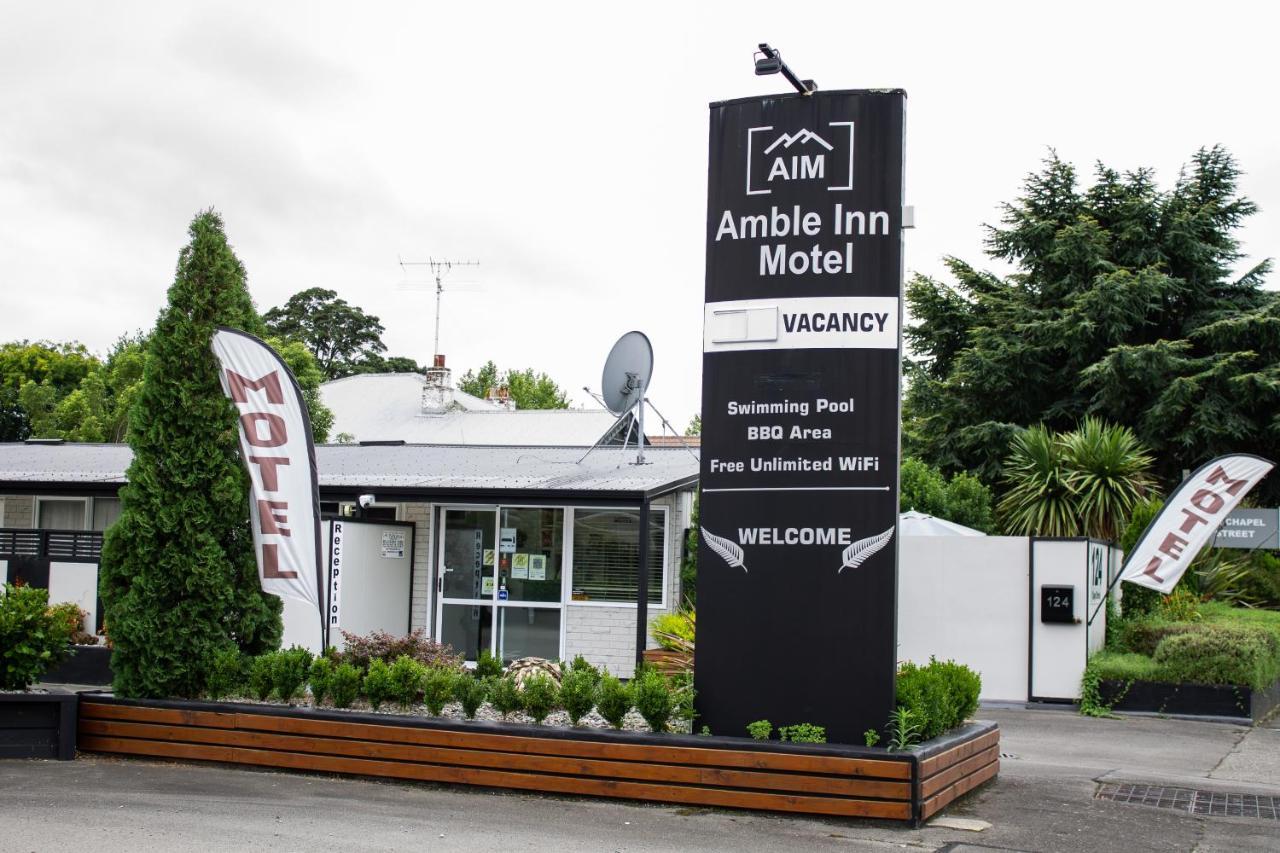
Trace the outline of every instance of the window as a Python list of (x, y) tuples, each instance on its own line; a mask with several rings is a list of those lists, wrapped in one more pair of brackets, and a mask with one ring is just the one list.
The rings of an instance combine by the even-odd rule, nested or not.
[(69, 530), (81, 530), (85, 529), (86, 503), (85, 499), (48, 499), (40, 498), (38, 502), (38, 514), (36, 527), (40, 529)]
[[(635, 603), (637, 591), (638, 537), (639, 511), (622, 509), (577, 509), (574, 513), (572, 595), (574, 601)], [(650, 510), (648, 598), (649, 604), (661, 604), (664, 597), (664, 577), (666, 530), (666, 508), (655, 508)]]
[(104, 531), (112, 525), (119, 517), (121, 513), (121, 501), (117, 498), (94, 498), (93, 503), (93, 520), (92, 529), (96, 531)]

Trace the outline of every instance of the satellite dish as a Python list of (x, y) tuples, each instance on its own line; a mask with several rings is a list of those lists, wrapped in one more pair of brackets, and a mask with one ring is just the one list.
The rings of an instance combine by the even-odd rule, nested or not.
[(638, 331), (631, 331), (620, 337), (613, 347), (605, 363), (602, 379), (602, 393), (605, 405), (612, 414), (620, 416), (641, 404), (652, 374), (653, 362), (653, 349), (647, 336)]

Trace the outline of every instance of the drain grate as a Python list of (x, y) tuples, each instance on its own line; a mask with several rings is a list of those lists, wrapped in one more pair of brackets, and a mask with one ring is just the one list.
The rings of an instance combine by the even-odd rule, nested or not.
[(1136, 784), (1105, 784), (1100, 786), (1094, 798), (1182, 811), (1195, 815), (1257, 818), (1273, 820), (1280, 820), (1280, 797), (1239, 793), (1222, 793), (1186, 788)]

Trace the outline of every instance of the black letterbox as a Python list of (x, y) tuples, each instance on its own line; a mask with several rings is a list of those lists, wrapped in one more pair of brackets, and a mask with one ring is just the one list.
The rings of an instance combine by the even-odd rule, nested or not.
[(1041, 621), (1045, 623), (1072, 623), (1076, 621), (1074, 614), (1074, 586), (1041, 586)]

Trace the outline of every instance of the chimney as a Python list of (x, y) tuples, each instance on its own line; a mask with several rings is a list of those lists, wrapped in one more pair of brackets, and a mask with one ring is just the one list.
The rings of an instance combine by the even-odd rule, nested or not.
[(498, 385), (490, 388), (486, 396), (489, 401), (495, 403), (500, 407), (507, 411), (516, 411), (516, 402), (511, 398), (509, 388), (505, 385)]
[(453, 390), (451, 382), (451, 370), (445, 366), (445, 355), (435, 353), (432, 366), (426, 369), (422, 394), (422, 413), (426, 415), (440, 415), (446, 413), (453, 404)]

